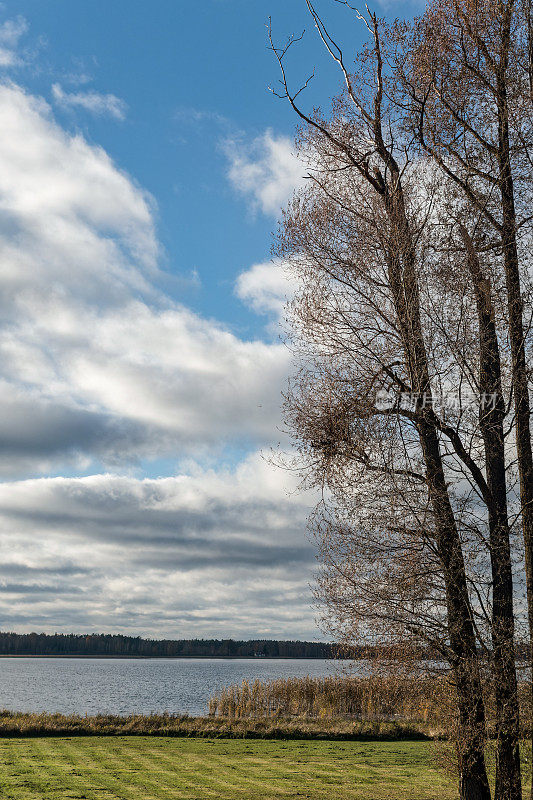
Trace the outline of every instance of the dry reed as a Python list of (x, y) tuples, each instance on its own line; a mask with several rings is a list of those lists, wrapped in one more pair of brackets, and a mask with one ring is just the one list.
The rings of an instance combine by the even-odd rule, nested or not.
[(432, 679), (372, 676), (361, 678), (349, 677), (293, 678), (251, 683), (244, 681), (239, 685), (233, 685), (222, 689), (211, 698), (209, 705), (209, 715), (239, 719), (276, 717), (331, 718), (348, 718), (363, 721), (392, 721), (400, 719), (418, 723), (444, 724), (452, 712), (453, 694), (447, 681), (443, 678)]
[[(455, 701), (453, 684), (444, 676), (374, 676), (354, 677), (293, 678), (251, 683), (244, 681), (239, 685), (228, 686), (215, 694), (209, 702), (209, 716), (239, 720), (267, 718), (322, 720), (348, 720), (373, 723), (390, 722), (407, 725), (423, 726), (425, 730), (440, 734), (450, 730), (453, 725)], [(529, 685), (523, 681), (519, 686), (522, 730), (527, 733), (531, 728)], [(489, 732), (493, 726), (494, 704), (491, 688), (485, 685), (485, 699)]]

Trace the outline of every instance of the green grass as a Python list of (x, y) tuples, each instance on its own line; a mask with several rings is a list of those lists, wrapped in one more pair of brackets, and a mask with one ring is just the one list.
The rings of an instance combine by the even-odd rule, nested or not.
[(137, 737), (57, 737), (0, 739), (0, 797), (5, 800), (64, 800), (71, 798), (90, 800), (206, 800), (213, 798), (252, 800), (269, 800), (273, 798), (310, 798), (317, 800), (451, 800), (457, 796), (454, 784), (434, 765), (435, 745), (430, 742), (360, 742), (192, 739)]

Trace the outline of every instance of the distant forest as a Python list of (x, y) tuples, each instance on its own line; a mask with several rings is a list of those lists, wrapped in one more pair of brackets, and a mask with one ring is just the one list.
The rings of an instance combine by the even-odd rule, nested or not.
[(297, 658), (334, 658), (336, 653), (335, 644), (293, 641), (259, 640), (246, 641), (209, 639), (169, 640), (154, 640), (110, 634), (90, 634), (86, 635), (30, 633), (31, 634), (0, 633), (0, 656), (55, 656), (176, 657), (264, 657)]

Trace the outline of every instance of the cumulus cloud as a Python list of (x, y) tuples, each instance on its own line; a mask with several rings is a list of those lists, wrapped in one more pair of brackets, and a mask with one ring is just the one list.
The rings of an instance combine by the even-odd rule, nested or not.
[[(4, 370), (11, 382), (3, 396), (12, 396), (13, 387), (25, 383), (26, 401), (21, 408), (35, 403), (36, 396), (41, 398), (41, 415), (33, 416), (34, 424), (47, 426), (44, 438), (34, 430), (30, 443), (77, 452), (90, 453), (109, 463), (142, 457), (152, 458), (177, 452), (194, 451), (229, 440), (271, 441), (279, 416), (280, 390), (288, 370), (288, 355), (282, 347), (259, 342), (244, 342), (214, 322), (207, 322), (181, 306), (159, 311), (137, 301), (106, 312), (77, 306), (67, 314), (59, 303), (50, 305), (50, 297), (43, 308), (36, 303), (30, 309), (34, 319), (16, 324), (16, 330), (0, 336), (0, 351), (4, 359)], [(25, 450), (28, 432), (24, 425), (10, 427), (9, 443)], [(62, 420), (60, 435), (55, 440), (49, 435), (52, 416)]]
[[(47, 104), (10, 85), (0, 87), (3, 126), (0, 131), (0, 256), (2, 260), (0, 312), (3, 318), (0, 334), (3, 385), (0, 390), (6, 420), (15, 421), (3, 446), (14, 456), (3, 464), (17, 474), (35, 449), (36, 468), (47, 468), (46, 447), (52, 457), (71, 455), (75, 462), (92, 457), (113, 464), (119, 459), (154, 458), (184, 449), (196, 449), (237, 438), (263, 443), (276, 431), (280, 390), (289, 365), (284, 349), (258, 341), (243, 341), (215, 321), (205, 319), (158, 293), (153, 286), (159, 254), (153, 219), (153, 200), (116, 166), (102, 149), (89, 145), (81, 136), (70, 136), (55, 122)], [(32, 437), (19, 419), (26, 408), (35, 407)]]
[(297, 281), (290, 273), (286, 265), (278, 260), (268, 262), (258, 263), (240, 274), (237, 279), (235, 289), (237, 296), (251, 307), (256, 313), (266, 315), (277, 321), (283, 320), (286, 305), (292, 298), (297, 288)]
[(99, 116), (103, 116), (107, 115), (119, 120), (124, 120), (127, 112), (127, 105), (124, 100), (110, 93), (104, 94), (95, 91), (75, 92), (65, 92), (59, 83), (55, 83), (52, 87), (52, 95), (55, 102), (62, 107), (81, 108), (89, 112)]
[(84, 298), (108, 302), (122, 299), (125, 291), (146, 290), (148, 286), (143, 270), (157, 267), (158, 247), (154, 229), (152, 198), (115, 166), (103, 149), (88, 144), (82, 136), (68, 134), (54, 121), (48, 104), (11, 85), (0, 85), (0, 105), (3, 121), (0, 132), (0, 252), (4, 266), (1, 279), (4, 287), (11, 293), (30, 286), (37, 289), (44, 284)]
[(250, 201), (253, 209), (260, 209), (264, 214), (278, 215), (281, 208), (293, 194), (294, 190), (303, 185), (307, 169), (294, 154), (293, 142), (287, 137), (275, 135), (270, 129), (266, 132), (249, 143), (242, 140), (232, 139), (226, 141), (225, 150), (230, 163), (228, 175), (233, 187)]
[(53, 478), (0, 484), (0, 540), (3, 553), (9, 552), (9, 562), (0, 567), (0, 625), (27, 630), (37, 627), (56, 630), (122, 630), (160, 636), (230, 635), (234, 637), (315, 635), (307, 585), (313, 571), (313, 552), (302, 533), (309, 498), (288, 495), (286, 491), (287, 478), (271, 467), (255, 453), (233, 470), (200, 470), (170, 478), (142, 480), (105, 474), (82, 478)]

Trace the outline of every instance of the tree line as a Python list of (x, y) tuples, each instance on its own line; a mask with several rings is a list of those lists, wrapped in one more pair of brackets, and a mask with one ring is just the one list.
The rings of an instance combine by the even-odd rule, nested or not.
[(11, 632), (0, 632), (0, 656), (37, 656), (168, 657), (204, 657), (208, 658), (239, 657), (302, 658), (335, 658), (335, 646), (328, 643), (297, 641), (257, 640), (244, 641), (228, 639), (223, 640), (209, 639), (155, 640), (112, 634), (51, 634), (39, 633), (19, 634)]

